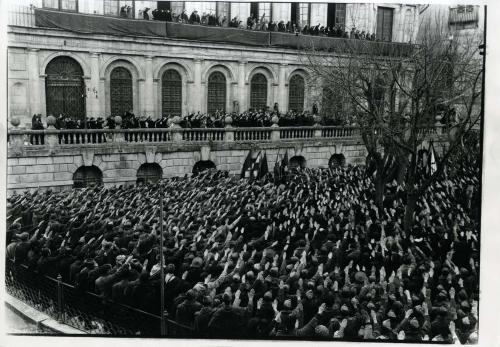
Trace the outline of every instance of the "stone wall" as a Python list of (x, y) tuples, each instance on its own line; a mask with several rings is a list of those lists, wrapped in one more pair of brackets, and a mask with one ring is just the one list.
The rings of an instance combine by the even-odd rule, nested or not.
[(47, 146), (27, 147), (18, 151), (10, 150), (7, 161), (8, 169), (7, 185), (9, 194), (26, 189), (46, 188), (59, 189), (70, 188), (73, 184), (73, 175), (80, 166), (96, 166), (102, 172), (104, 185), (131, 184), (136, 183), (138, 168), (145, 163), (157, 163), (162, 169), (163, 177), (191, 175), (194, 165), (199, 161), (211, 160), (219, 170), (227, 170), (232, 175), (239, 175), (246, 157), (250, 150), (256, 155), (260, 151), (265, 151), (267, 158), (269, 170), (273, 170), (278, 152), (282, 155), (287, 151), (288, 157), (301, 156), (306, 160), (306, 166), (311, 168), (328, 167), (332, 154), (344, 154), (347, 164), (364, 164), (366, 156), (365, 146), (357, 140), (317, 140), (315, 141), (300, 141), (276, 143), (206, 143), (177, 146), (172, 144), (114, 144), (71, 146), (61, 146), (56, 149)]

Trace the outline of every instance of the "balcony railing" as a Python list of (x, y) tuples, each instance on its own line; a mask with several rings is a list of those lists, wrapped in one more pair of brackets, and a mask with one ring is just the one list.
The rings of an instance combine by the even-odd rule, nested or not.
[[(260, 143), (264, 142), (275, 143), (291, 141), (298, 141), (336, 139), (343, 140), (360, 139), (360, 128), (356, 127), (322, 126), (316, 125), (315, 126), (293, 127), (278, 127), (236, 128), (232, 127), (220, 128), (182, 128), (178, 127), (149, 129), (145, 128), (129, 129), (72, 129), (58, 130), (54, 128), (42, 130), (32, 130), (12, 128), (8, 131), (8, 143), (10, 148), (41, 147), (46, 146), (77, 147), (83, 145), (99, 145), (104, 146), (115, 143), (128, 143), (132, 144), (149, 143), (162, 143), (183, 144), (187, 145), (195, 143)], [(441, 125), (436, 127), (419, 129), (419, 136), (438, 136), (443, 133)]]
[(12, 4), (8, 12), (8, 25), (14, 26), (29, 27), (35, 27), (35, 20), (34, 7), (30, 6), (24, 6)]

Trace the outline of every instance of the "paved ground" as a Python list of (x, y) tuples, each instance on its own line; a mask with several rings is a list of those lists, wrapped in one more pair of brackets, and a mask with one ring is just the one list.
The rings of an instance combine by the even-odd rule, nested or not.
[(34, 324), (24, 319), (9, 308), (9, 307), (5, 307), (5, 325), (6, 323), (5, 331), (6, 333), (21, 334), (41, 334), (48, 332), (42, 328), (39, 328)]

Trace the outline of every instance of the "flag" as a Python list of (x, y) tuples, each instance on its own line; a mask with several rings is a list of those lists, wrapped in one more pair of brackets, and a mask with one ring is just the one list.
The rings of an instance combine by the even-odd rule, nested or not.
[(280, 170), (282, 179), (285, 181), (286, 181), (286, 177), (288, 173), (288, 167), (289, 163), (288, 156), (288, 152), (286, 149), (285, 154), (281, 163)]
[(433, 145), (433, 144), (432, 140), (429, 145), (429, 159), (430, 171), (431, 175), (438, 170), (437, 169), (436, 156)]
[(252, 166), (252, 178), (257, 179), (259, 178), (260, 169), (262, 157), (261, 158), (261, 154), (260, 150), (257, 156), (257, 157)]
[(278, 153), (276, 157), (276, 159), (273, 171), (274, 175), (274, 180), (277, 185), (281, 180), (281, 157), (279, 153)]
[(251, 150), (250, 150), (244, 162), (241, 173), (241, 178), (245, 178), (249, 176), (246, 176), (247, 171), (251, 168), (252, 162), (251, 154)]
[(260, 178), (262, 178), (270, 171), (268, 170), (267, 157), (266, 152), (264, 152), (260, 166), (260, 170), (259, 174)]

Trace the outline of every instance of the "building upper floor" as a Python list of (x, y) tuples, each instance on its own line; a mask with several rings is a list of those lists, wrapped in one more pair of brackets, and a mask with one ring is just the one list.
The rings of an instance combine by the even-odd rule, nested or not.
[[(129, 20), (127, 26), (133, 36), (133, 28), (137, 29), (136, 35), (157, 34), (165, 30), (167, 38), (177, 38), (173, 34), (175, 30), (183, 32), (182, 38), (186, 38), (186, 31), (194, 30), (193, 40), (202, 39), (202, 35), (194, 29), (178, 29), (173, 23), (178, 22), (211, 26), (240, 28), (261, 32), (283, 32), (315, 35), (316, 36), (344, 36), (370, 39), (389, 42), (415, 42), (421, 5), (368, 3), (250, 2), (232, 2), (148, 1), (84, 0), (20, 0), (12, 3), (9, 12), (9, 25), (34, 27), (43, 26), (64, 28), (59, 19), (71, 20), (69, 24), (78, 29), (79, 22), (77, 14), (89, 14), (82, 21), (93, 21), (94, 30), (98, 27), (103, 27), (117, 18)], [(48, 13), (40, 11), (36, 13), (35, 9), (48, 10), (53, 15), (41, 19), (35, 18)], [(53, 12), (63, 13), (64, 15), (58, 18)], [(164, 28), (160, 29), (159, 24), (164, 24)], [(121, 29), (121, 34), (127, 33)], [(216, 35), (213, 31), (209, 35)], [(223, 35), (229, 36), (226, 31)], [(259, 36), (254, 34), (246, 36)]]

